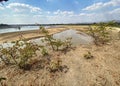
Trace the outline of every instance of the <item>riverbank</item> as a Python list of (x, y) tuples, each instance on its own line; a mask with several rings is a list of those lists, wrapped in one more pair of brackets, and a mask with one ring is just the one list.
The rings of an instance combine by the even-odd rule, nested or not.
[[(40, 32), (39, 30), (30, 30), (28, 31), (24, 31), (16, 32), (4, 33), (0, 34), (0, 43), (9, 42), (21, 39), (21, 38), (25, 38), (27, 40), (41, 37), (43, 36)], [(61, 31), (65, 30), (65, 28), (52, 28), (47, 30), (51, 33), (49, 34), (52, 34), (57, 33)]]
[[(3, 33), (0, 34), (0, 43), (9, 42), (10, 42), (21, 39), (21, 38), (25, 38), (27, 40), (38, 38), (42, 37), (43, 35), (44, 34), (40, 33), (39, 28), (38, 30), (34, 30), (24, 31), (15, 32)], [(66, 26), (52, 27), (46, 29), (50, 32), (48, 33), (52, 34), (59, 33), (59, 32), (69, 29), (74, 29), (82, 31), (84, 31), (87, 26), (78, 26), (72, 25), (70, 26)]]

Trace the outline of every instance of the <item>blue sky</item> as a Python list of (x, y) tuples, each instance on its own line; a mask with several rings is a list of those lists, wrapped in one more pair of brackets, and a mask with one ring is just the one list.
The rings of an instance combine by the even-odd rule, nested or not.
[(3, 1), (4, 5), (0, 4), (0, 23), (15, 24), (28, 24), (41, 23), (39, 24), (47, 23), (45, 24), (54, 23), (78, 23), (95, 22), (105, 21), (116, 20), (120, 20), (120, 0), (9, 0), (8, 2), (4, 2)]

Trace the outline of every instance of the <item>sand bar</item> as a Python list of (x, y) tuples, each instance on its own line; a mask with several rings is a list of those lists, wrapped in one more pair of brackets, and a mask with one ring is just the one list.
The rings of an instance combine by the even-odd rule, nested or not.
[[(18, 40), (21, 38), (25, 38), (27, 40), (37, 38), (44, 36), (42, 33), (41, 34), (39, 30), (30, 30), (28, 31), (24, 31), (16, 32), (2, 33), (0, 35), (0, 43), (9, 42), (13, 41)], [(54, 34), (62, 31), (66, 29), (67, 28), (50, 28), (47, 30), (51, 33), (49, 34)]]

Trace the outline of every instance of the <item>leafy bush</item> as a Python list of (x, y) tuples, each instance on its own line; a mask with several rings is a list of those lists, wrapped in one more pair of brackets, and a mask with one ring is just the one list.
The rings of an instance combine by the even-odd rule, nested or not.
[(1, 47), (0, 51), (2, 54), (1, 59), (2, 57), (2, 61), (6, 64), (10, 64), (11, 63), (16, 65), (20, 68), (25, 69), (29, 66), (27, 66), (28, 64), (28, 59), (29, 61), (31, 57), (32, 58), (35, 54), (36, 56), (36, 51), (39, 50), (39, 46), (35, 44), (24, 41), (16, 41), (12, 47), (9, 47), (5, 48)]
[[(94, 41), (96, 45), (103, 44), (104, 44), (110, 40), (110, 35), (109, 30), (111, 30), (110, 26), (109, 28), (109, 23), (99, 23), (97, 24), (93, 25), (95, 26), (90, 26), (88, 32), (94, 39)], [(110, 24), (111, 24), (111, 23), (110, 22)]]
[[(45, 66), (43, 67), (48, 67), (51, 72), (53, 72), (57, 70), (60, 70), (61, 64), (62, 63), (61, 59), (57, 58), (58, 59), (54, 59), (49, 56), (47, 55), (49, 55), (48, 51), (49, 47), (48, 49), (44, 46), (38, 45), (34, 43), (29, 42), (24, 40), (20, 40), (18, 41), (14, 41), (11, 43), (13, 46), (5, 48), (1, 45), (0, 48), (0, 57), (3, 62), (7, 65), (15, 65), (21, 69), (28, 70), (32, 67), (33, 67), (34, 62), (31, 61), (35, 61), (34, 60), (33, 56), (34, 58), (37, 54), (36, 53), (38, 50), (42, 55), (43, 57), (38, 59), (39, 60), (43, 62), (38, 64), (41, 65)], [(64, 41), (59, 40), (61, 39), (54, 39), (52, 35), (49, 35), (49, 33), (44, 27), (40, 27), (40, 31), (45, 35), (45, 39), (42, 41), (44, 42), (51, 47), (53, 51), (63, 50), (67, 50), (67, 49), (71, 48), (72, 43), (71, 42), (71, 38), (68, 38)], [(37, 65), (36, 63), (34, 66)], [(45, 55), (47, 57), (44, 57)], [(37, 62), (39, 62), (38, 60)]]
[(57, 51), (61, 48), (66, 49), (66, 48), (70, 48), (72, 44), (71, 42), (71, 38), (67, 38), (65, 41), (61, 41), (63, 40), (53, 38), (53, 36), (51, 35), (49, 35), (49, 33), (44, 27), (40, 27), (41, 34), (42, 33), (43, 33), (45, 37), (46, 38), (41, 41), (46, 42), (46, 43), (49, 47), (50, 45), (53, 51)]
[(50, 35), (49, 36), (49, 32), (47, 30), (46, 31), (44, 27), (40, 27), (41, 34), (42, 32), (45, 36), (45, 39), (41, 41), (46, 42), (47, 42), (47, 45), (50, 45), (52, 48), (52, 50), (56, 50), (55, 49), (53, 45), (55, 39)]
[(35, 54), (36, 56), (36, 51), (39, 50), (39, 46), (32, 43), (28, 43), (26, 42), (24, 47), (19, 49), (19, 54), (20, 52), (19, 57), (20, 58), (19, 65), (20, 68), (25, 68), (26, 65), (29, 59), (33, 57)]

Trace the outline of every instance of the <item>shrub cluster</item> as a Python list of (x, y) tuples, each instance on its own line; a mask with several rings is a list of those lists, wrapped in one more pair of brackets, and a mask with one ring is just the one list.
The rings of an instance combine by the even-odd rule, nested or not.
[(108, 23), (101, 23), (103, 22), (92, 25), (94, 26), (89, 26), (88, 33), (89, 34), (94, 38), (94, 41), (96, 45), (108, 43), (107, 42), (111, 39), (109, 31), (110, 30), (113, 28), (108, 27), (112, 25), (112, 22)]
[[(41, 58), (43, 62), (44, 62), (44, 66), (46, 66), (46, 68), (48, 68), (50, 72), (52, 72), (58, 70), (60, 69), (58, 68), (60, 68), (62, 64), (61, 65), (62, 61), (59, 59), (54, 59), (49, 57), (49, 51), (48, 53), (49, 49), (48, 47), (49, 45), (51, 49), (52, 47), (52, 51), (58, 51), (62, 49), (62, 50), (67, 49), (69, 49), (71, 46), (71, 39), (69, 38), (64, 41), (58, 40), (53, 38), (51, 34), (50, 36), (49, 33), (44, 27), (40, 27), (41, 32), (44, 34), (45, 38), (44, 40), (43, 38), (43, 42), (47, 43), (46, 44), (45, 46), (39, 45), (35, 43), (29, 41), (21, 40), (13, 42), (12, 41), (13, 46), (5, 48), (1, 45), (0, 48), (0, 55), (1, 55), (0, 57), (2, 61), (6, 65), (15, 65), (19, 68), (24, 70), (28, 70), (30, 69), (32, 65), (31, 62), (34, 58), (32, 57), (40, 57), (38, 56), (37, 56), (37, 52), (38, 52), (42, 53), (40, 54), (42, 58)], [(45, 65), (46, 63), (48, 64), (46, 65)], [(48, 56), (47, 58), (45, 57)], [(46, 59), (48, 60), (45, 60)]]
[(2, 55), (0, 58), (1, 58), (1, 59), (6, 65), (13, 64), (17, 65), (19, 68), (25, 69), (29, 68), (28, 62), (30, 58), (32, 58), (35, 54), (36, 56), (36, 51), (39, 50), (39, 46), (35, 44), (25, 41), (18, 41), (14, 42), (14, 43), (12, 47), (3, 48), (5, 47), (1, 46), (0, 51)]

